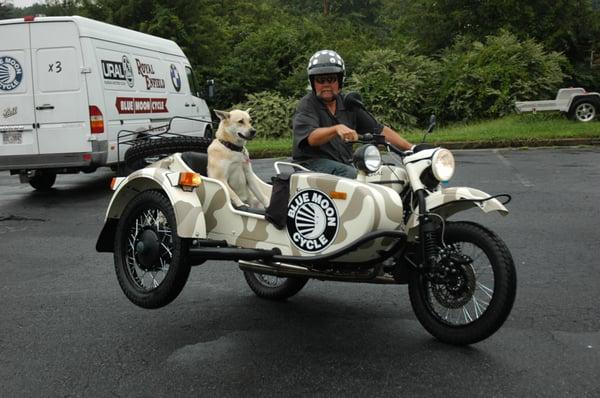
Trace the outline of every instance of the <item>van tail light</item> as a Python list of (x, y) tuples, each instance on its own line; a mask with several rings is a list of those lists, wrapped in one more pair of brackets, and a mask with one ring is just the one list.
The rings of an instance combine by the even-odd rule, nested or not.
[(31, 15), (27, 15), (29, 16), (24, 16), (23, 18), (24, 22), (31, 22), (35, 21), (35, 16)]
[(99, 134), (104, 132), (104, 122), (102, 113), (97, 106), (89, 106), (90, 123), (91, 133), (94, 134)]

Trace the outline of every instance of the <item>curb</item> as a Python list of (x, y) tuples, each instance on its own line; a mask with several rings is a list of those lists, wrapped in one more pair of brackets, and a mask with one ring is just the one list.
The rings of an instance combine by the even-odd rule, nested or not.
[[(431, 144), (441, 146), (448, 149), (455, 150), (481, 149), (504, 148), (550, 147), (579, 146), (589, 146), (600, 145), (600, 136), (593, 138), (575, 138), (553, 139), (533, 139), (482, 141), (454, 142), (431, 142)], [(272, 158), (289, 158), (291, 155), (291, 148), (288, 150), (270, 150), (252, 151), (250, 154), (253, 159)]]

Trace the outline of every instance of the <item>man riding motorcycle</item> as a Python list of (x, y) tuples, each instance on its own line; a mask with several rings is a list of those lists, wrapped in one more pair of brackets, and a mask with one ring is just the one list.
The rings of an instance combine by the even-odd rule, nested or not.
[(345, 77), (345, 67), (343, 59), (335, 52), (330, 50), (322, 50), (317, 52), (310, 58), (307, 71), (312, 91), (302, 98), (297, 107), (293, 120), (294, 143), (293, 148), (293, 160), (312, 170), (352, 178), (356, 178), (357, 172), (352, 165), (352, 146), (348, 143), (358, 139), (357, 131), (373, 134), (383, 134), (388, 142), (400, 149), (409, 150), (413, 146), (392, 129), (379, 123), (363, 109), (359, 107), (349, 107), (344, 104), (345, 95), (341, 93)]

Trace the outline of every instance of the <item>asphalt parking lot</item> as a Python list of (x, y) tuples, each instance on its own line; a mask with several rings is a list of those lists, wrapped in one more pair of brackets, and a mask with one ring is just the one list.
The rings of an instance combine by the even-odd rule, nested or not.
[[(53, 191), (42, 195), (6, 172), (0, 172), (0, 396), (308, 396), (544, 396), (600, 397), (600, 229), (600, 147), (551, 149), (456, 151), (457, 173), (450, 186), (471, 186), (487, 192), (512, 194), (507, 218), (471, 210), (453, 217), (478, 221), (496, 231), (507, 243), (517, 264), (518, 282), (517, 299), (508, 321), (493, 337), (469, 347), (458, 348), (438, 343), (419, 325), (411, 310), (406, 287), (311, 281), (298, 295), (280, 304), (255, 298), (234, 262), (211, 262), (193, 269), (183, 293), (171, 304), (159, 310), (146, 310), (133, 306), (121, 292), (115, 276), (111, 254), (96, 253), (94, 247), (111, 194), (107, 186), (113, 174), (107, 169), (88, 175), (59, 176)], [(254, 168), (265, 180), (273, 173), (270, 160), (254, 160)]]

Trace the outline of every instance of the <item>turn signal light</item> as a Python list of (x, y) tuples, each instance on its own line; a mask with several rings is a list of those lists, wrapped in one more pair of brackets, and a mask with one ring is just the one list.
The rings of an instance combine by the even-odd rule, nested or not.
[(200, 174), (192, 172), (182, 172), (179, 176), (179, 185), (183, 187), (194, 188), (194, 187), (198, 187), (201, 183), (201, 178)]
[(333, 199), (347, 200), (347, 194), (346, 192), (342, 192), (333, 191), (331, 192), (330, 193), (330, 197)]
[(125, 178), (123, 177), (113, 177), (111, 181), (110, 186), (111, 190), (116, 190), (121, 183)]

